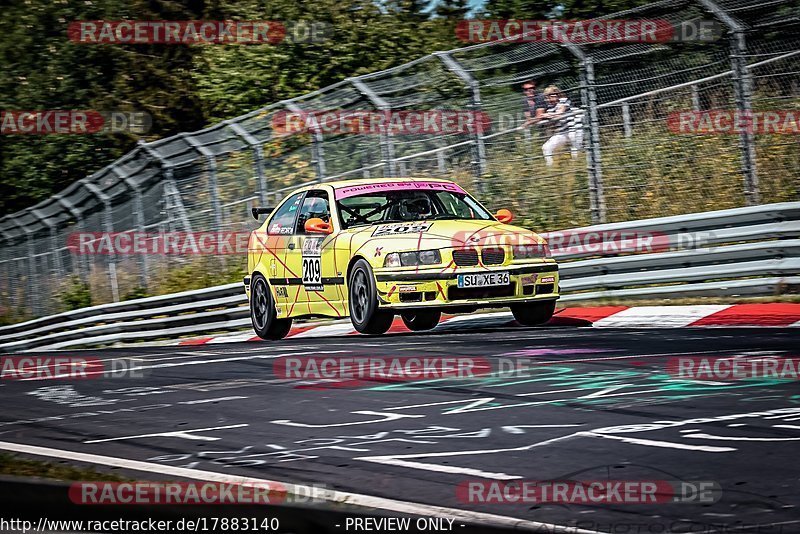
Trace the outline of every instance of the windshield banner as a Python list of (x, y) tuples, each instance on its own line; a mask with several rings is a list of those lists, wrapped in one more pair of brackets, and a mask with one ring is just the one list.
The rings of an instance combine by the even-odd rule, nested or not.
[(465, 191), (456, 184), (444, 182), (433, 182), (419, 181), (415, 182), (407, 181), (402, 182), (379, 182), (371, 184), (356, 185), (336, 189), (335, 194), (336, 200), (364, 194), (385, 192), (386, 191), (409, 190), (439, 190), (465, 194)]

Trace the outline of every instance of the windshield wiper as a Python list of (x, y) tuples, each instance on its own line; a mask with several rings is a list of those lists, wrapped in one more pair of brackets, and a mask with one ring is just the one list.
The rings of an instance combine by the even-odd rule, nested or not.
[(450, 219), (455, 220), (460, 219), (464, 219), (464, 217), (456, 216), (458, 215), (446, 214), (440, 214), (433, 216), (428, 218), (428, 219), (435, 220), (441, 220)]

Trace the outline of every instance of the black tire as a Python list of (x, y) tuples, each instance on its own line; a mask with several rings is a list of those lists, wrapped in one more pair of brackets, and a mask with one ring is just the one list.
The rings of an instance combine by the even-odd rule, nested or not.
[(278, 340), (287, 336), (291, 328), (292, 324), (292, 319), (278, 319), (274, 301), (266, 280), (262, 275), (257, 274), (252, 277), (252, 282), (250, 300), (250, 315), (254, 330), (259, 337), (266, 340)]
[(556, 301), (552, 301), (518, 304), (511, 304), (511, 310), (513, 315), (517, 322), (524, 326), (534, 326), (543, 324), (550, 320), (554, 314)]
[(358, 259), (354, 265), (351, 271), (348, 283), (348, 294), (350, 318), (355, 329), (362, 334), (377, 335), (385, 333), (391, 326), (394, 317), (393, 313), (378, 309), (377, 290), (373, 273), (368, 263), (363, 259)]
[(413, 311), (407, 312), (401, 315), (403, 321), (407, 328), (412, 331), (420, 331), (431, 330), (439, 323), (441, 316), (441, 312), (436, 310), (417, 310)]

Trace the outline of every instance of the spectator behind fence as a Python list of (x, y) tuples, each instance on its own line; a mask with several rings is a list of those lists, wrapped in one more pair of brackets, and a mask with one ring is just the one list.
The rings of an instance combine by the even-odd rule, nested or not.
[(538, 122), (546, 110), (547, 104), (543, 95), (536, 92), (536, 80), (529, 80), (523, 84), (523, 107), (526, 120), (525, 126)]
[(544, 92), (544, 97), (547, 103), (547, 107), (540, 120), (548, 119), (544, 126), (549, 130), (551, 137), (543, 144), (542, 149), (547, 166), (553, 165), (554, 160), (553, 156), (555, 152), (569, 143), (573, 160), (578, 154), (582, 147), (583, 134), (582, 125), (583, 111), (579, 108), (573, 109), (570, 101), (557, 86), (548, 86)]

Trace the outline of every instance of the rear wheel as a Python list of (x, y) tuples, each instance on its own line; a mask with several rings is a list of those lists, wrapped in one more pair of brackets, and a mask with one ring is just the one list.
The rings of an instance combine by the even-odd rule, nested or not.
[(250, 311), (251, 319), (255, 333), (264, 340), (278, 340), (287, 336), (291, 328), (292, 319), (278, 319), (274, 301), (265, 278), (261, 274), (256, 274), (253, 278), (250, 301)]
[(525, 326), (534, 326), (543, 324), (550, 320), (554, 314), (556, 301), (549, 301), (519, 304), (511, 304), (511, 310), (513, 315), (517, 322)]
[(403, 321), (407, 328), (412, 331), (421, 331), (433, 329), (439, 323), (441, 316), (441, 312), (433, 310), (415, 310), (417, 311), (406, 312), (401, 315)]
[(368, 263), (362, 259), (358, 259), (352, 269), (349, 281), (349, 308), (351, 321), (355, 329), (362, 334), (377, 335), (385, 333), (391, 326), (393, 319), (393, 313), (378, 309), (377, 292), (374, 276)]

